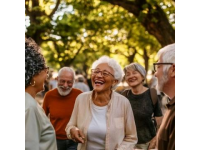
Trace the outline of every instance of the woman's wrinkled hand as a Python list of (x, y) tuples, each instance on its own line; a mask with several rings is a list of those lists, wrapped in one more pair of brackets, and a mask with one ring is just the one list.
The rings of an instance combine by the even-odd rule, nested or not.
[(85, 139), (85, 137), (83, 133), (77, 128), (72, 128), (70, 131), (71, 136), (73, 141), (80, 143), (84, 143)]

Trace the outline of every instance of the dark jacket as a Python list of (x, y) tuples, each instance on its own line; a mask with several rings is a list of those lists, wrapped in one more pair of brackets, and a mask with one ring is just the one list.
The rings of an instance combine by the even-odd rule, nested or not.
[(157, 139), (157, 146), (158, 150), (175, 150), (175, 98), (173, 98), (167, 105), (167, 110), (162, 121), (162, 123), (158, 132)]

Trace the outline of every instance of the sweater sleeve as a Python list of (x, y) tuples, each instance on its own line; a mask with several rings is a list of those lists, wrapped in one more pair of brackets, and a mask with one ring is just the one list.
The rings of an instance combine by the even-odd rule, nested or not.
[(29, 109), (25, 111), (25, 136), (26, 142), (25, 140), (26, 145), (25, 143), (25, 149), (28, 150), (39, 150), (40, 136), (40, 127), (38, 118), (36, 113), (34, 109), (35, 108), (29, 108)]
[(125, 136), (122, 142), (117, 149), (118, 150), (133, 150), (134, 147), (138, 140), (137, 135), (136, 127), (134, 118), (131, 106), (129, 101), (127, 99), (126, 104), (125, 110), (126, 112), (124, 118), (125, 116)]
[(77, 123), (78, 109), (79, 102), (78, 101), (78, 97), (80, 96), (78, 96), (75, 102), (75, 103), (71, 117), (65, 129), (68, 139), (72, 139), (71, 136), (70, 131), (72, 128), (77, 127)]

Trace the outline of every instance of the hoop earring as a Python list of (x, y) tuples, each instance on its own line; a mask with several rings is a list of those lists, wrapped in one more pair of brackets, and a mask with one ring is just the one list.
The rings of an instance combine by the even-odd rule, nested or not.
[(33, 86), (35, 86), (35, 79), (33, 82), (33, 85), (31, 85), (31, 82), (30, 85)]

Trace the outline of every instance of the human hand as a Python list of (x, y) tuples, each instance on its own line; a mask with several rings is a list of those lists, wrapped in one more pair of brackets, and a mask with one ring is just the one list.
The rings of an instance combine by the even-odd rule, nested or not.
[(83, 133), (77, 128), (72, 128), (70, 131), (70, 133), (73, 141), (74, 140), (76, 142), (80, 143), (84, 143), (85, 137)]

